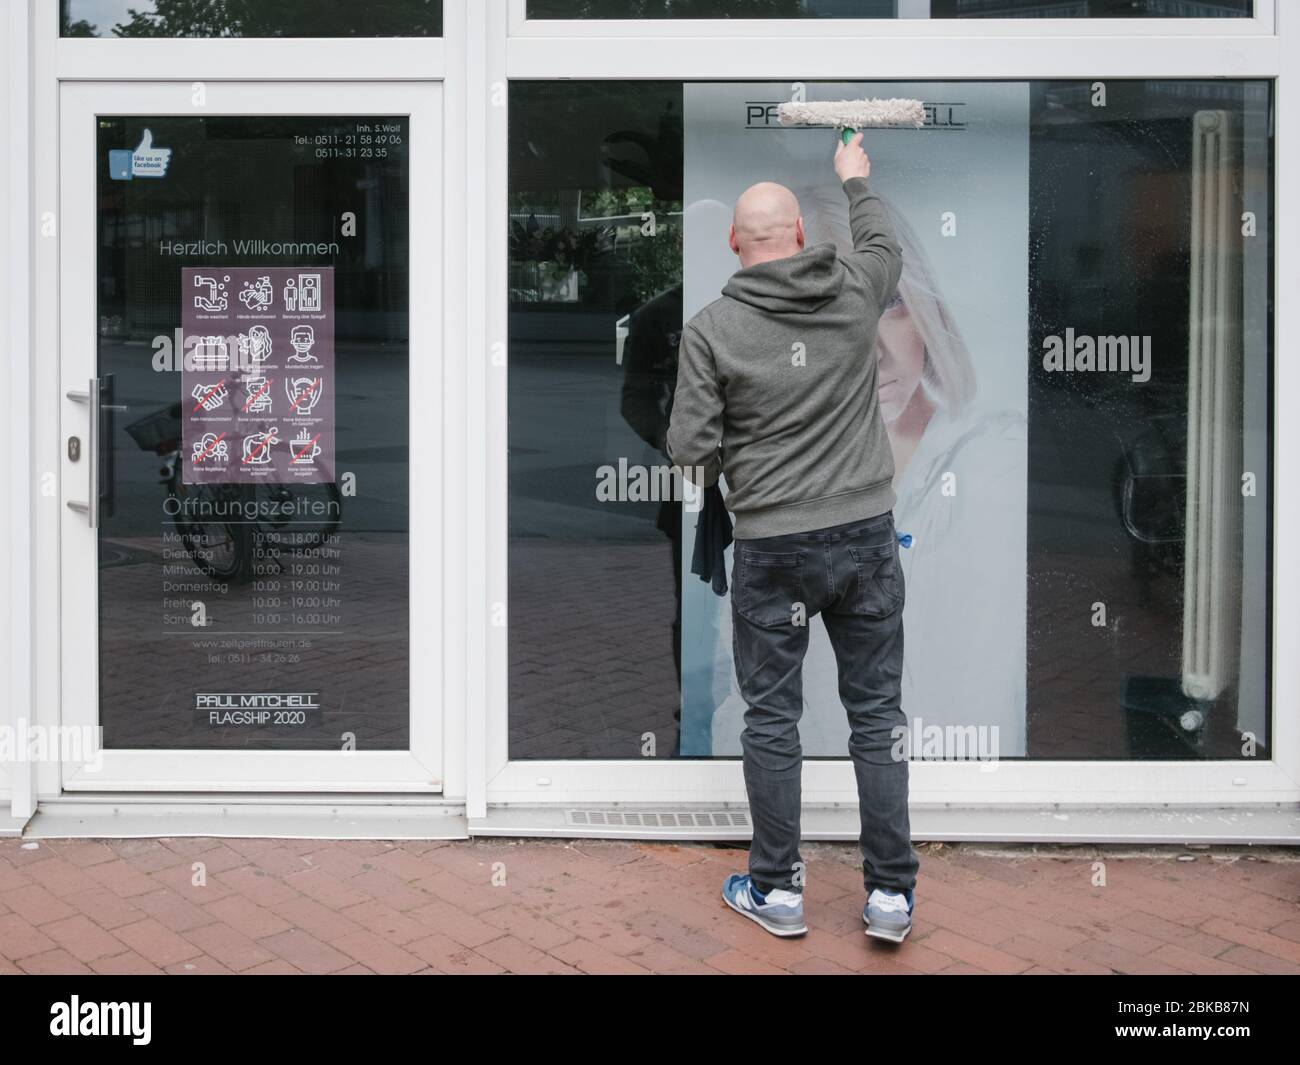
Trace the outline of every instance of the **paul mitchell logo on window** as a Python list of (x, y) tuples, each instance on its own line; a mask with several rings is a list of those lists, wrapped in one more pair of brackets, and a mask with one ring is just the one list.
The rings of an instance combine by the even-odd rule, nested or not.
[(243, 710), (320, 709), (318, 692), (266, 692), (258, 693), (230, 692), (226, 693), (198, 692), (195, 696), (195, 708), (201, 710)]
[(54, 1036), (94, 1036), (131, 1037), (134, 1045), (142, 1046), (151, 1043), (151, 1002), (83, 1002), (74, 994), (67, 1002), (59, 1001), (51, 1005), (50, 1033)]
[[(924, 124), (920, 129), (910, 126), (891, 126), (875, 128), (871, 132), (962, 132), (969, 126), (965, 102), (923, 102), (925, 114)], [(800, 129), (825, 131), (829, 127), (817, 126), (782, 126), (777, 111), (779, 104), (786, 101), (745, 101), (744, 128), (748, 130), (787, 130)]]
[(278, 727), (282, 726), (303, 727), (317, 723), (321, 712), (320, 693), (315, 691), (300, 692), (195, 692), (196, 723), (212, 727)]

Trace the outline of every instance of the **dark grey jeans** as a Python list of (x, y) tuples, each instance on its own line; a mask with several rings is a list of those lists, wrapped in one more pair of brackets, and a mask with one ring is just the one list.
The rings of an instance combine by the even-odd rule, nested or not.
[(905, 592), (893, 519), (892, 513), (818, 531), (735, 541), (732, 578), (733, 650), (739, 689), (748, 707), (742, 737), (744, 773), (753, 827), (748, 869), (759, 889), (802, 890), (802, 861), (799, 853), (802, 755), (798, 729), (803, 704), (802, 669), (811, 617), (821, 614), (836, 657), (840, 695), (850, 726), (849, 753), (854, 764), (859, 798), (864, 886), (902, 892), (913, 889), (919, 864), (910, 842), (907, 759), (894, 754), (906, 748), (894, 731), (906, 725), (900, 694), (903, 653), (902, 610)]

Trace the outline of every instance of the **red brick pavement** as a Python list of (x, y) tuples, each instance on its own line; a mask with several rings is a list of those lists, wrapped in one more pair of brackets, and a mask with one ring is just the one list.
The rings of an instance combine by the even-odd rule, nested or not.
[(744, 850), (731, 846), (621, 842), (482, 839), (466, 843), (216, 839), (0, 841), (0, 973), (874, 973), (1300, 973), (1300, 856), (1296, 852), (1156, 849), (1124, 853), (1080, 848), (986, 849), (923, 844), (916, 928), (901, 950), (865, 939), (860, 926), (862, 895), (852, 845), (806, 845), (808, 936), (779, 941), (725, 908), (718, 895), (722, 878), (744, 864)]

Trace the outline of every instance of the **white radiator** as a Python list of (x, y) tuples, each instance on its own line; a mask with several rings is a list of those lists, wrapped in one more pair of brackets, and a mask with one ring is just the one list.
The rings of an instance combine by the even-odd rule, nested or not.
[(1204, 700), (1216, 699), (1236, 679), (1240, 648), (1242, 487), (1242, 411), (1241, 254), (1240, 139), (1234, 117), (1226, 111), (1200, 111), (1194, 116), (1186, 516), (1182, 688), (1187, 697)]

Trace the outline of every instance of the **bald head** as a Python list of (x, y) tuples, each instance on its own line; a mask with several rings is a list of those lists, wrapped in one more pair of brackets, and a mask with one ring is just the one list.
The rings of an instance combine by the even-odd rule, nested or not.
[(742, 268), (758, 263), (786, 257), (798, 253), (804, 247), (804, 231), (797, 198), (787, 187), (773, 182), (760, 182), (745, 190), (736, 203), (729, 238), (730, 247), (740, 258)]

